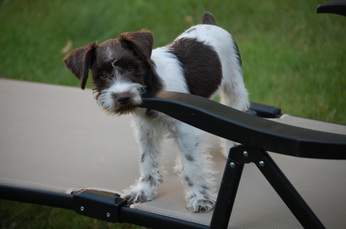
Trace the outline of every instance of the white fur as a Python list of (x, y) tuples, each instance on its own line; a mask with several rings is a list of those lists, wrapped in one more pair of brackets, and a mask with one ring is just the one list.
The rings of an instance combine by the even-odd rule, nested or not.
[(132, 99), (136, 104), (140, 104), (142, 101), (141, 93), (143, 86), (143, 85), (137, 83), (122, 81), (124, 80), (116, 80), (112, 86), (106, 89), (102, 90), (98, 99), (97, 98), (97, 103), (106, 111), (110, 113), (115, 113), (116, 109), (113, 98), (112, 99), (112, 94), (119, 94), (127, 92), (132, 94)]
[[(169, 133), (169, 135), (175, 139), (182, 153), (180, 164), (176, 167), (179, 175), (185, 180), (186, 188), (186, 192), (187, 208), (193, 212), (206, 212), (213, 208), (215, 201), (215, 185), (213, 177), (214, 174), (207, 146), (203, 144), (204, 132), (198, 129), (169, 117), (163, 114), (159, 113), (154, 118), (146, 116), (145, 109), (138, 108), (133, 112), (135, 120), (137, 132), (137, 137), (140, 147), (141, 158), (140, 169), (141, 174), (139, 179), (136, 184), (130, 187), (122, 196), (127, 199), (132, 203), (147, 201), (153, 199), (157, 193), (159, 184), (162, 182), (162, 178), (160, 164), (160, 144), (164, 133)], [(247, 92), (245, 88), (242, 76), (242, 71), (237, 59), (236, 50), (233, 40), (230, 34), (222, 28), (211, 25), (196, 25), (180, 35), (177, 39), (184, 38), (194, 38), (203, 43), (212, 46), (218, 55), (221, 61), (223, 78), (220, 86), (213, 96), (221, 92), (222, 102), (227, 105), (239, 110), (246, 111), (249, 105)], [(181, 65), (176, 57), (169, 52), (170, 47), (166, 46), (161, 48), (153, 49), (151, 57), (155, 64), (157, 73), (162, 81), (164, 91), (172, 91), (188, 93), (188, 88)], [(117, 93), (127, 91), (131, 91), (135, 96), (139, 103), (141, 102), (140, 93), (141, 87), (127, 82), (116, 82), (113, 86), (103, 92), (100, 99), (102, 104), (112, 110), (111, 105), (108, 105), (107, 95), (111, 100), (111, 93)], [(228, 141), (225, 144), (225, 154), (234, 143)]]
[(153, 50), (152, 53), (151, 58), (154, 62), (156, 66), (156, 71), (159, 76), (163, 82), (164, 87), (163, 90), (166, 91), (173, 91), (177, 92), (188, 93), (188, 89), (184, 75), (180, 64), (176, 56), (169, 52), (169, 47), (161, 47)]

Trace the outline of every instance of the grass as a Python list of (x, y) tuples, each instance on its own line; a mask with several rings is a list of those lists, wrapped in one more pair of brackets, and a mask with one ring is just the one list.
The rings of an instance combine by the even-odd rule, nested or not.
[(0, 228), (5, 229), (15, 229), (20, 228), (35, 229), (60, 228), (64, 229), (69, 228), (101, 229), (140, 229), (145, 227), (141, 227), (124, 223), (122, 224), (116, 223), (118, 224), (107, 223), (99, 220), (93, 219), (78, 215), (73, 211), (62, 209), (36, 205), (32, 204), (23, 203), (0, 200)]
[[(199, 0), (131, 0), (104, 0), (100, 1), (68, 0), (43, 0), (39, 1), (23, 0), (1, 0), (0, 5), (0, 76), (31, 81), (77, 86), (78, 82), (64, 66), (62, 59), (67, 52), (95, 40), (101, 42), (107, 39), (117, 37), (121, 32), (148, 29), (153, 30), (156, 46), (161, 46), (169, 42), (176, 36), (191, 25), (197, 23), (204, 12), (209, 11), (213, 13), (219, 25), (231, 32), (236, 40), (242, 54), (245, 82), (250, 94), (251, 100), (280, 107), (285, 113), (339, 123), (346, 123), (346, 80), (344, 67), (346, 62), (346, 51), (345, 40), (346, 22), (342, 16), (327, 14), (316, 14), (316, 6), (322, 1), (308, 0), (298, 3), (290, 0), (274, 1), (258, 1), (227, 0), (221, 1)], [(139, 228), (125, 224), (109, 224), (79, 216), (69, 211), (13, 202), (0, 201), (0, 228)]]

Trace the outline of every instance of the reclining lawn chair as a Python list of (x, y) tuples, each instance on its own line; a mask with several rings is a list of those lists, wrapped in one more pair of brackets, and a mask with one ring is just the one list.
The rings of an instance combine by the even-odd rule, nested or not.
[[(337, 159), (346, 159), (346, 126), (310, 120), (283, 114), (276, 108), (253, 104), (251, 112), (267, 119), (237, 111), (212, 101), (197, 96), (175, 93), (162, 93), (153, 98), (144, 99), (143, 107), (157, 110), (217, 135), (240, 142), (242, 145), (232, 149), (227, 160), (218, 154), (214, 155), (220, 187), (216, 208), (213, 212), (197, 214), (186, 211), (181, 184), (171, 169), (177, 150), (171, 142), (166, 142), (163, 148), (167, 158), (167, 174), (156, 199), (150, 202), (128, 206), (125, 201), (114, 194), (129, 186), (136, 179), (138, 172), (137, 147), (130, 126), (130, 116), (118, 117), (103, 116), (95, 106), (91, 91), (82, 92), (76, 88), (0, 79), (1, 128), (0, 135), (1, 152), (0, 157), (0, 198), (39, 204), (69, 209), (74, 209), (77, 213), (109, 222), (127, 222), (155, 228), (215, 228), (227, 228), (232, 209), (234, 210), (230, 222), (231, 228), (279, 228), (298, 228), (300, 223), (306, 228), (321, 228), (325, 226), (331, 228), (343, 228), (346, 224), (345, 212), (346, 208), (346, 172), (345, 161)], [(265, 181), (264, 176), (275, 190)], [(243, 169), (244, 164), (252, 163)]]
[[(4, 79), (0, 79), (0, 198), (74, 210), (79, 214), (110, 222), (126, 222), (154, 228), (286, 228), (345, 228), (346, 224), (345, 212), (346, 208), (346, 126), (313, 120), (282, 114), (280, 109), (252, 103), (249, 114), (243, 113), (209, 100), (191, 95), (168, 92), (144, 100), (142, 107), (159, 111), (216, 135), (239, 142), (241, 145), (231, 149), (227, 160), (218, 154), (213, 154), (215, 166), (218, 171), (219, 192), (215, 209), (208, 213), (191, 213), (186, 209), (181, 185), (171, 169), (177, 150), (171, 142), (166, 141), (163, 148), (165, 152), (167, 173), (156, 199), (147, 203), (128, 205), (117, 193), (132, 184), (137, 177), (138, 169), (137, 147), (130, 126), (130, 116), (114, 117), (104, 116), (96, 109), (90, 90), (82, 92), (76, 88), (34, 83)], [(214, 141), (214, 137), (210, 134), (210, 142)], [(218, 151), (217, 146), (213, 151)]]

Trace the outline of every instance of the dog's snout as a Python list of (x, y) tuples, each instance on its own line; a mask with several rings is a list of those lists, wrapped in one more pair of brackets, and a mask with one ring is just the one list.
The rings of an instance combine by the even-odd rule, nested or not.
[(125, 104), (129, 103), (129, 102), (131, 98), (130, 94), (128, 93), (113, 93), (112, 96), (114, 100), (121, 104)]

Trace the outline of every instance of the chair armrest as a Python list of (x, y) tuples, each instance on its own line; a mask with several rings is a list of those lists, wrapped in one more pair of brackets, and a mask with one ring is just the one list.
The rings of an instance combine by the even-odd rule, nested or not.
[(275, 122), (257, 117), (231, 108), (205, 98), (189, 94), (173, 92), (160, 92), (154, 97), (144, 98), (141, 107), (159, 111), (179, 120), (203, 130), (221, 137), (235, 141), (254, 148), (299, 157), (330, 159), (346, 159), (346, 134), (336, 134), (296, 127)]
[(346, 16), (346, 1), (344, 0), (332, 0), (334, 1), (329, 1), (325, 3), (318, 5), (317, 9), (317, 13), (332, 13), (341, 15)]

